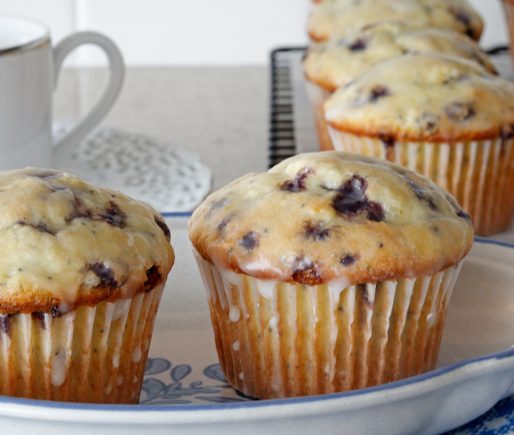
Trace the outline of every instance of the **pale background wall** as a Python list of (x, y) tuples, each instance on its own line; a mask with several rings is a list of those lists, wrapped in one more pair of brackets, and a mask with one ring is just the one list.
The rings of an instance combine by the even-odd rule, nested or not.
[[(21, 15), (45, 22), (50, 28), (55, 41), (75, 30), (90, 29), (101, 31), (112, 37), (121, 47), (128, 65), (192, 65), (209, 64), (214, 65), (263, 64), (267, 62), (269, 50), (275, 46), (306, 44), (305, 24), (311, 0), (0, 0), (0, 12)], [(486, 20), (486, 29), (482, 42), (484, 47), (505, 43), (508, 38), (500, 0), (470, 0)], [(81, 65), (97, 65), (103, 63), (102, 56), (94, 49), (84, 48), (79, 51), (68, 64)]]

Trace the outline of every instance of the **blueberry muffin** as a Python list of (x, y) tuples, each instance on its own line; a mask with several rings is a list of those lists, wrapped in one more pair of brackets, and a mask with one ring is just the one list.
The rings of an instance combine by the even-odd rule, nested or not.
[(314, 7), (308, 21), (308, 32), (312, 41), (317, 42), (325, 41), (333, 37), (342, 37), (353, 34), (367, 25), (386, 20), (399, 20), (428, 27), (437, 27), (456, 31), (465, 34), (478, 41), (483, 29), (483, 22), (480, 16), (470, 5), (466, 0), (329, 0), (325, 0), (319, 5)]
[(491, 235), (508, 227), (514, 212), (514, 83), (491, 74), (476, 63), (453, 57), (429, 54), (401, 56), (378, 64), (332, 95), (325, 103), (325, 115), (334, 148), (388, 159), (430, 177), (438, 184), (451, 193), (472, 217), (476, 232), (481, 235)]
[(316, 123), (321, 149), (333, 149), (324, 119), (323, 105), (327, 98), (339, 87), (345, 85), (376, 64), (384, 60), (410, 53), (440, 53), (452, 55), (474, 61), (483, 66), (491, 72), (495, 73), (494, 67), (487, 57), (473, 40), (463, 35), (453, 31), (436, 28), (422, 27), (402, 21), (384, 21), (364, 27), (353, 35), (340, 38), (334, 38), (325, 43), (313, 45), (308, 51), (303, 64), (306, 79), (310, 98), (314, 106)]
[(174, 260), (169, 231), (161, 216), (148, 205), (135, 201), (118, 192), (96, 188), (74, 176), (59, 171), (28, 168), (0, 173), (0, 237), (3, 253), (0, 257), (0, 340), (2, 344), (0, 355), (0, 394), (39, 399), (82, 402), (138, 403), (155, 316), (166, 279)]
[(378, 159), (333, 151), (298, 155), (281, 163), (265, 173), (248, 174), (209, 196), (194, 213), (190, 221), (189, 232), (209, 295), (209, 304), (219, 358), (226, 377), (235, 388), (251, 397), (270, 398), (328, 393), (366, 387), (418, 374), (435, 367), (448, 303), (463, 258), (471, 247), (474, 233), (469, 218), (452, 197), (427, 179), (400, 166)]

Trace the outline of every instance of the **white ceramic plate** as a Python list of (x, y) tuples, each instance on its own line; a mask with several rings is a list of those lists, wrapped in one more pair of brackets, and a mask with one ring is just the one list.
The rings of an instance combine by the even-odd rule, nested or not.
[(158, 316), (140, 405), (124, 406), (67, 404), (0, 397), (0, 425), (2, 432), (10, 435), (34, 433), (71, 434), (140, 434), (144, 431), (154, 434), (251, 434), (274, 433), (299, 435), (316, 433), (335, 434), (434, 434), (457, 427), (484, 413), (501, 399), (514, 393), (514, 284), (514, 244), (478, 239), (465, 263), (451, 303), (438, 369), (429, 373), (377, 387), (351, 392), (284, 400), (250, 401), (238, 395), (224, 381), (217, 362), (204, 291), (196, 270), (186, 231), (187, 221), (184, 217), (169, 219), (174, 246), (179, 255), (168, 284)]

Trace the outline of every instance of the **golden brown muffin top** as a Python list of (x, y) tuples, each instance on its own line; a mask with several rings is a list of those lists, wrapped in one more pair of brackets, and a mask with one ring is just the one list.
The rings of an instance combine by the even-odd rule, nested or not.
[(514, 83), (500, 77), (490, 74), (477, 64), (455, 57), (425, 54), (401, 56), (379, 63), (333, 94), (325, 103), (325, 116), (328, 123), (335, 128), (353, 134), (383, 138), (389, 142), (397, 139), (417, 141), (423, 140), (453, 142), (466, 140), (499, 138), (508, 139), (514, 134)]
[(332, 39), (325, 43), (312, 45), (309, 49), (303, 64), (306, 77), (311, 81), (329, 91), (333, 91), (338, 87), (346, 84), (376, 64), (387, 59), (410, 53), (441, 53), (461, 57), (475, 62), (483, 66), (492, 73), (496, 73), (494, 66), (474, 41), (464, 35), (450, 30), (428, 27), (422, 27), (400, 21), (383, 21), (366, 27), (355, 34), (348, 37)]
[(42, 311), (58, 315), (75, 306), (128, 297), (137, 292), (148, 291), (165, 280), (174, 260), (174, 254), (169, 242), (170, 233), (161, 216), (148, 205), (134, 200), (118, 192), (94, 187), (77, 177), (58, 171), (28, 168), (0, 173), (0, 239), (2, 250), (0, 257), (0, 312), (5, 313)]
[(480, 16), (471, 6), (467, 0), (337, 0), (328, 1), (326, 0), (319, 5), (314, 7), (308, 22), (308, 33), (312, 40), (318, 42), (324, 41), (332, 37), (339, 37), (353, 34), (366, 26), (380, 21), (391, 20), (402, 20), (414, 24), (432, 27), (437, 27), (456, 31), (467, 35), (478, 41), (483, 29), (483, 22)]
[(211, 195), (195, 210), (189, 224), (190, 237), (195, 248), (203, 258), (219, 267), (259, 278), (314, 285), (341, 279), (347, 285), (359, 283), (428, 275), (455, 264), (466, 255), (472, 244), (473, 230), (469, 217), (456, 203), (451, 196), (426, 178), (397, 165), (382, 160), (340, 152), (324, 152), (298, 155), (284, 161), (265, 173), (252, 173), (236, 180)]

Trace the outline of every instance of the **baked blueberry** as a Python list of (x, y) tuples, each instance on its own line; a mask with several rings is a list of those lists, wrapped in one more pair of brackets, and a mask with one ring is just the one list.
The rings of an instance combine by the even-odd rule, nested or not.
[(353, 264), (357, 261), (357, 257), (356, 255), (346, 254), (345, 255), (341, 257), (340, 262), (343, 266), (349, 266)]
[(448, 117), (453, 121), (460, 122), (466, 121), (472, 118), (476, 115), (476, 111), (473, 103), (469, 102), (455, 102), (448, 104), (445, 108), (445, 112)]
[(348, 49), (354, 52), (360, 51), (364, 51), (367, 47), (367, 41), (363, 38), (357, 38), (348, 45)]
[(343, 184), (334, 198), (332, 204), (336, 211), (345, 216), (351, 218), (364, 211), (366, 214), (368, 219), (377, 222), (384, 220), (385, 216), (384, 210), (380, 204), (369, 200), (366, 195), (367, 183), (365, 179), (358, 175), (354, 175)]
[(164, 233), (167, 240), (170, 241), (171, 237), (171, 234), (169, 228), (165, 222), (162, 218), (162, 217), (156, 215), (155, 217), (154, 215), (154, 220), (155, 222), (163, 232)]
[(253, 250), (254, 248), (258, 246), (259, 243), (258, 236), (255, 232), (251, 231), (250, 231), (245, 234), (244, 234), (239, 243), (242, 247), (249, 251)]
[(369, 101), (373, 103), (377, 101), (382, 98), (390, 95), (390, 91), (386, 86), (382, 85), (376, 85), (371, 89), (369, 97)]
[(283, 182), (280, 186), (280, 190), (285, 190), (291, 192), (299, 192), (305, 190), (305, 183), (308, 176), (313, 173), (312, 168), (305, 167), (299, 171), (296, 175), (294, 179)]
[(118, 283), (115, 279), (113, 270), (109, 266), (104, 263), (97, 262), (87, 266), (87, 269), (94, 273), (100, 280), (98, 285), (104, 287), (114, 287), (112, 288), (118, 287)]
[(328, 228), (324, 226), (321, 222), (317, 222), (313, 223), (312, 221), (307, 221), (304, 226), (304, 234), (307, 239), (318, 240), (324, 240), (329, 237), (330, 231)]
[(104, 212), (99, 214), (99, 218), (105, 220), (109, 224), (115, 227), (122, 228), (126, 227), (126, 222), (127, 216), (114, 201), (109, 201)]

